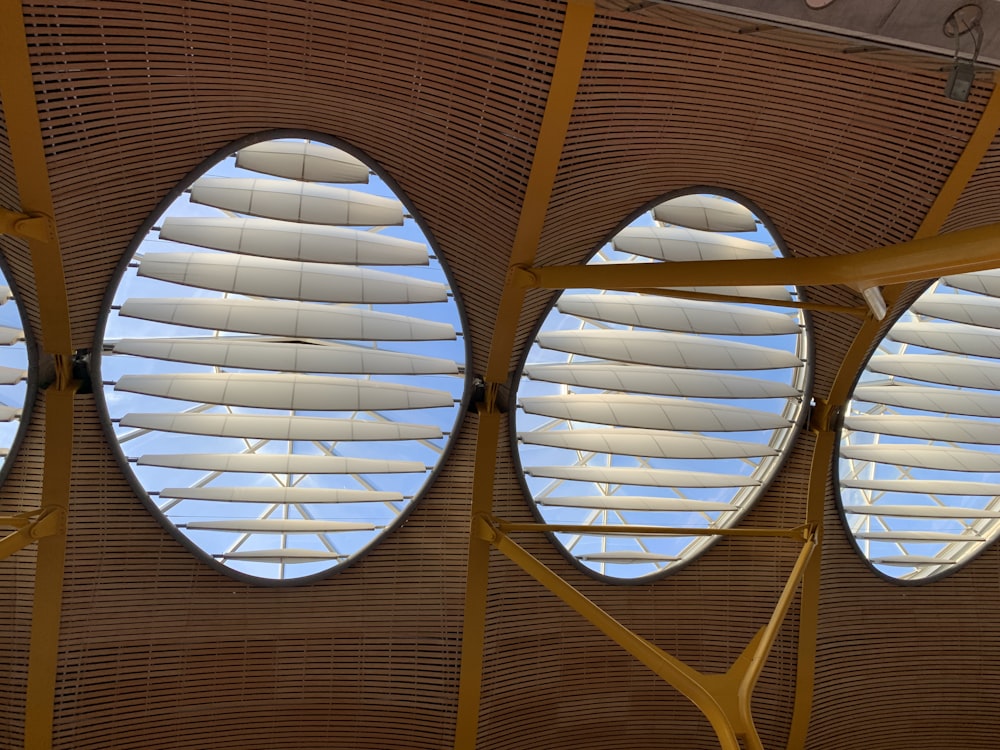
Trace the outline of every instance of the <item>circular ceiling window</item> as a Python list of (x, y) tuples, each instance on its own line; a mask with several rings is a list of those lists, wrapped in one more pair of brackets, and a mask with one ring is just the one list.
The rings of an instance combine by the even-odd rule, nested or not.
[(888, 577), (905, 581), (920, 581), (938, 577), (956, 569), (1000, 534), (1000, 358), (1000, 271), (945, 277), (930, 287), (893, 326), (868, 363), (854, 391), (845, 416), (840, 445), (839, 484), (844, 519), (861, 553), (874, 567)]
[(139, 246), (118, 287), (104, 333), (102, 367), (105, 398), (117, 441), (137, 480), (166, 526), (221, 566), (256, 578), (285, 580), (318, 574), (351, 560), (397, 523), (427, 482), (445, 450), (464, 389), (464, 347), (458, 334), (459, 312), (440, 264), (428, 251), (425, 237), (387, 185), (363, 162), (333, 146), (302, 140), (274, 140), (249, 146), (214, 165), (169, 206)]
[[(778, 466), (801, 415), (806, 378), (806, 339), (801, 315), (792, 304), (796, 290), (783, 287), (717, 287), (626, 292), (587, 291), (563, 293), (542, 325), (530, 351), (519, 387), (518, 431), (519, 457), (536, 510), (545, 522), (589, 527), (586, 531), (556, 534), (557, 543), (589, 570), (616, 579), (646, 578), (675, 568), (706, 548), (712, 537), (677, 534), (644, 536), (635, 526), (705, 529), (733, 526), (762, 491)], [(663, 203), (622, 231), (594, 256), (590, 264), (772, 258), (779, 254), (768, 233), (744, 205), (716, 195), (689, 195)]]

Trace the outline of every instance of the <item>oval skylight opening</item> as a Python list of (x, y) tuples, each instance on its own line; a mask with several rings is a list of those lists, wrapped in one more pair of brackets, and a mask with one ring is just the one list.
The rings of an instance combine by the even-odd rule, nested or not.
[(844, 520), (861, 554), (886, 577), (914, 583), (937, 578), (957, 569), (1000, 535), (1000, 377), (1000, 271), (945, 277), (931, 286), (892, 327), (861, 375), (847, 409), (840, 442), (839, 485)]
[(7, 466), (20, 430), (28, 396), (28, 373), (29, 363), (22, 318), (15, 297), (1, 270), (0, 272), (0, 471)]
[[(795, 289), (782, 287), (715, 287), (634, 292), (587, 290), (564, 292), (542, 325), (527, 358), (519, 386), (517, 429), (519, 459), (537, 512), (545, 523), (590, 526), (585, 533), (556, 533), (557, 542), (588, 570), (613, 579), (644, 579), (675, 569), (708, 547), (713, 536), (643, 535), (628, 527), (645, 526), (702, 529), (734, 526), (745, 513), (778, 468), (802, 413), (807, 345), (801, 313), (794, 307)], [(779, 253), (767, 231), (744, 205), (717, 195), (688, 195), (661, 204), (618, 234), (591, 259), (590, 265), (777, 257)]]
[(464, 390), (464, 347), (459, 331), (460, 315), (443, 271), (417, 225), (388, 186), (361, 161), (334, 146), (302, 140), (277, 140), (250, 145), (215, 165), (168, 208), (139, 247), (116, 292), (104, 334), (102, 363), (105, 398), (118, 443), (153, 509), (170, 529), (224, 568), (260, 579), (288, 580), (316, 575), (350, 561), (396, 524), (429, 479), (446, 448)]

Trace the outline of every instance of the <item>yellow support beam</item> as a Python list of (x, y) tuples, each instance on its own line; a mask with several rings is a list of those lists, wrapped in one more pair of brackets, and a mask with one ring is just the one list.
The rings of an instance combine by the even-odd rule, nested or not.
[(526, 288), (564, 289), (585, 288), (617, 290), (641, 287), (698, 286), (794, 286), (846, 285), (861, 291), (872, 287), (887, 286), (935, 278), (945, 275), (987, 270), (997, 267), (1000, 241), (1000, 223), (985, 226), (845, 255), (802, 258), (755, 259), (720, 261), (687, 261), (664, 263), (579, 265), (524, 268), (514, 271), (513, 280)]

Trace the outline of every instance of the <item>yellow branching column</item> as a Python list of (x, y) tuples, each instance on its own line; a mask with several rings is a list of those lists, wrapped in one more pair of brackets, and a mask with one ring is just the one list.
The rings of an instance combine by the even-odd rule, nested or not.
[(42, 348), (54, 361), (56, 378), (45, 392), (45, 436), (41, 507), (34, 518), (17, 530), (12, 548), (24, 541), (38, 541), (29, 660), (25, 724), (25, 745), (31, 750), (46, 750), (51, 747), (66, 541), (66, 520), (71, 484), (74, 419), (74, 398), (78, 385), (72, 378), (73, 351), (68, 301), (60, 247), (53, 219), (54, 211), (20, 1), (3, 0), (0, 22), (0, 89), (21, 208), (3, 207), (0, 211), (0, 232), (18, 235), (28, 240), (40, 310)]

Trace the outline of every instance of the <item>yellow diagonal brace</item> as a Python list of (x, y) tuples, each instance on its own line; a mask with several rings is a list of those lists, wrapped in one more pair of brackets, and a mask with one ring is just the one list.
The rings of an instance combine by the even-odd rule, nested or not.
[[(816, 403), (812, 427), (817, 434), (808, 488), (807, 522), (818, 524), (817, 531), (821, 551), (826, 493), (832, 469), (837, 436), (835, 432), (837, 416), (844, 408), (851, 394), (857, 375), (882, 327), (882, 322), (870, 315), (865, 319), (841, 362), (827, 398)], [(812, 710), (821, 587), (821, 554), (815, 554), (808, 565), (803, 580), (799, 619), (799, 636), (795, 702), (786, 750), (800, 750), (805, 746)], [(1000, 73), (996, 73), (993, 81), (994, 89), (974, 131), (915, 235), (917, 241), (933, 237), (938, 234), (1000, 130)], [(902, 291), (902, 283), (882, 290), (889, 308)], [(1000, 264), (1000, 253), (994, 252), (993, 268)], [(952, 238), (959, 233), (945, 235)]]
[(486, 519), (479, 518), (477, 530), (480, 535), (506, 556), (633, 656), (678, 690), (702, 710), (719, 736), (723, 750), (740, 750), (738, 739), (727, 714), (705, 686), (698, 671), (641, 637), (619, 622), (498, 529), (490, 525)]
[(1000, 262), (1000, 223), (845, 255), (804, 258), (787, 258), (635, 264), (631, 263), (524, 268), (514, 273), (515, 281), (529, 288), (563, 289), (588, 288), (615, 290), (640, 287), (699, 286), (786, 286), (848, 285), (860, 291), (873, 286), (885, 286), (995, 268)]
[(42, 138), (20, 0), (0, 0), (0, 94), (20, 199), (23, 207), (23, 215), (41, 219), (47, 226), (46, 233), (36, 232), (38, 224), (29, 224), (27, 234), (32, 237), (29, 242), (38, 297), (43, 348), (49, 353), (71, 355), (73, 351), (64, 273), (59, 243), (51, 221), (54, 211)]
[(750, 700), (752, 691), (781, 624), (790, 606), (804, 569), (815, 546), (815, 538), (810, 531), (768, 624), (758, 633), (744, 652), (744, 657), (725, 675), (704, 675), (630, 630), (515, 542), (487, 517), (477, 519), (476, 532), (493, 546), (630, 654), (679, 691), (702, 711), (716, 732), (723, 750), (738, 750), (741, 736), (752, 750), (759, 750), (760, 746), (750, 714)]

